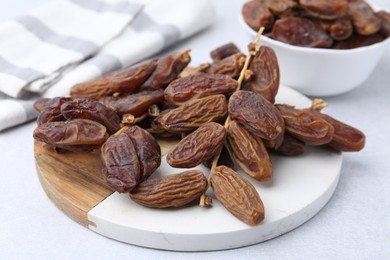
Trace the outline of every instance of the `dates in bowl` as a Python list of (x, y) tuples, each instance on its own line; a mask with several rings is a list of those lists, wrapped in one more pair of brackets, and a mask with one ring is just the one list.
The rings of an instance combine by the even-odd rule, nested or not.
[(272, 47), (277, 54), (280, 67), (283, 72), (281, 76), (281, 83), (294, 88), (307, 95), (316, 96), (328, 96), (340, 94), (351, 90), (361, 85), (367, 80), (386, 50), (390, 48), (390, 12), (376, 8), (363, 0), (302, 0), (298, 1), (290, 0), (253, 0), (245, 3), (242, 8), (240, 19), (241, 24), (250, 34), (255, 35), (259, 27), (265, 27), (265, 35), (263, 39), (263, 44)]

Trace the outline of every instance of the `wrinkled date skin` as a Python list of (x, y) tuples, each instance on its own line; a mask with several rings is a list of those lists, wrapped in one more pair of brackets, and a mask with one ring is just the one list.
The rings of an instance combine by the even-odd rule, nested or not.
[(97, 122), (85, 119), (75, 119), (73, 120), (63, 121), (47, 122), (38, 126), (34, 131), (33, 136), (36, 140), (55, 146), (60, 146), (65, 147), (71, 145), (99, 145), (103, 143), (108, 137), (105, 126)]
[(308, 19), (295, 17), (288, 17), (277, 20), (274, 25), (271, 33), (271, 37), (276, 40), (293, 45), (304, 47), (321, 48), (329, 48), (333, 45), (333, 40), (320, 26), (316, 24), (312, 21)]
[(144, 91), (129, 95), (125, 96), (110, 96), (104, 97), (99, 100), (102, 104), (114, 110), (121, 116), (125, 114), (131, 114), (137, 117), (143, 115), (148, 109), (151, 105), (156, 104), (160, 104), (164, 99), (164, 91), (161, 89), (153, 91)]
[(133, 126), (131, 127), (126, 127), (124, 132), (129, 136), (133, 143), (136, 149), (137, 154), (140, 167), (140, 179), (145, 180), (154, 173), (156, 169), (160, 166), (161, 162), (161, 150), (159, 145), (154, 137), (150, 133), (138, 126)]
[(159, 59), (158, 62), (157, 67), (152, 74), (143, 84), (140, 89), (142, 91), (146, 91), (157, 90), (165, 87), (172, 81), (178, 77), (178, 76), (183, 70), (190, 62), (191, 58), (189, 54), (190, 50), (185, 50), (187, 51), (173, 53)]
[(293, 136), (302, 141), (306, 144), (315, 146), (327, 144), (332, 140), (334, 133), (334, 127), (326, 121), (318, 116), (308, 112), (303, 109), (297, 109), (291, 106), (279, 104), (275, 106), (280, 110), (282, 115), (285, 122), (286, 131)]
[(328, 20), (332, 20), (343, 17), (347, 14), (348, 10), (348, 0), (299, 0), (300, 5), (304, 8), (313, 16), (322, 19)]
[(233, 170), (225, 166), (218, 166), (211, 172), (210, 179), (211, 186), (217, 198), (227, 210), (240, 220), (249, 225), (256, 225), (264, 219), (264, 205), (258, 193), (253, 185), (247, 180)]
[(170, 83), (168, 87), (165, 89), (164, 94), (165, 100), (170, 104), (178, 106), (190, 100), (218, 94), (223, 94), (228, 96), (232, 94), (237, 87), (237, 81), (233, 79), (229, 76), (220, 74), (202, 74), (192, 75), (177, 79)]
[(135, 202), (143, 206), (153, 208), (160, 208), (181, 207), (186, 205), (199, 198), (206, 190), (208, 186), (207, 180), (203, 173), (197, 170), (191, 170), (176, 174), (175, 174), (162, 177), (149, 179), (139, 184), (134, 190), (130, 192), (130, 198)]
[(211, 122), (205, 124), (192, 133), (188, 135), (179, 142), (167, 155), (167, 161), (170, 166), (177, 168), (191, 168), (196, 166), (212, 158), (216, 153), (220, 151), (226, 136), (226, 131), (224, 127), (217, 123)]
[(359, 130), (358, 129), (339, 121), (328, 115), (319, 112), (313, 109), (307, 109), (308, 112), (323, 119), (333, 126), (334, 130), (333, 139), (327, 144), (338, 151), (347, 152), (355, 152), (359, 151), (363, 149), (365, 145), (365, 137), (364, 133)]
[(109, 134), (113, 134), (119, 130), (120, 126), (120, 119), (114, 110), (107, 107), (95, 100), (83, 98), (78, 98), (66, 102), (61, 105), (61, 114), (67, 119), (73, 119), (77, 118), (88, 119), (98, 122), (102, 124), (106, 127)]
[(163, 129), (170, 132), (178, 133), (189, 132), (194, 130), (206, 123), (211, 122), (218, 122), (227, 116), (227, 101), (225, 95), (215, 95), (211, 96), (192, 100), (179, 107), (172, 109), (165, 113), (162, 113), (154, 119), (153, 125), (157, 129)]
[(271, 29), (272, 25), (274, 21), (274, 16), (266, 5), (266, 4), (261, 1), (247, 1), (243, 6), (242, 11), (242, 15), (244, 20), (253, 30), (257, 31), (262, 27), (263, 27), (267, 30)]
[(272, 103), (276, 102), (275, 101), (275, 97), (277, 93), (279, 88), (280, 78), (280, 73), (278, 61), (275, 53), (270, 47), (262, 46), (253, 58), (249, 66), (249, 70), (253, 72), (252, 76), (247, 80), (243, 82), (243, 89), (252, 91), (257, 93), (261, 95), (266, 99)]
[(349, 0), (349, 9), (348, 13), (352, 20), (354, 27), (358, 34), (367, 36), (375, 33), (379, 31), (381, 27), (381, 19), (376, 16), (373, 10), (365, 1), (361, 0)]
[(222, 74), (227, 75), (233, 78), (238, 78), (244, 65), (246, 57), (243, 53), (240, 52), (227, 57), (219, 61), (217, 61), (213, 62), (211, 66), (208, 70), (207, 72), (209, 73), (216, 74)]
[(272, 178), (273, 174), (273, 169), (272, 164), (270, 158), (261, 138), (254, 136), (242, 127), (235, 121), (230, 121), (228, 128), (228, 141), (236, 163), (239, 165), (244, 172), (253, 178), (259, 181), (264, 182), (268, 181)]
[(274, 150), (278, 153), (282, 155), (289, 156), (297, 156), (303, 154), (305, 150), (305, 143), (301, 141), (287, 133), (286, 132), (283, 141), (281, 145), (278, 149)]
[(65, 121), (66, 120), (64, 116), (62, 115), (61, 110), (61, 105), (64, 103), (72, 100), (71, 98), (63, 97), (57, 97), (55, 98), (50, 99), (42, 101), (38, 101), (42, 103), (37, 103), (33, 106), (39, 108), (40, 112), (37, 119), (37, 124), (40, 125), (47, 122), (61, 121)]
[(218, 61), (235, 54), (241, 52), (239, 48), (233, 43), (228, 43), (218, 47), (210, 52), (210, 57), (211, 57), (213, 61)]
[(229, 113), (232, 119), (237, 121), (242, 126), (254, 135), (267, 140), (271, 140), (276, 148), (282, 143), (285, 129), (284, 121), (279, 111), (275, 106), (260, 95), (256, 93), (249, 91), (240, 90), (231, 96), (229, 103)]
[(110, 136), (102, 146), (101, 149), (102, 173), (106, 178), (107, 183), (115, 190), (121, 193), (128, 192), (135, 188), (139, 181), (141, 176), (140, 171), (140, 166), (135, 145), (131, 139), (126, 133), (123, 132)]
[(141, 85), (145, 82), (155, 69), (157, 65), (157, 59), (151, 59), (132, 66), (128, 68), (121, 70), (112, 72), (105, 75), (95, 80), (78, 84), (72, 87), (69, 94), (73, 97), (81, 97), (99, 100), (101, 97), (110, 95), (114, 93), (132, 93), (136, 92)]

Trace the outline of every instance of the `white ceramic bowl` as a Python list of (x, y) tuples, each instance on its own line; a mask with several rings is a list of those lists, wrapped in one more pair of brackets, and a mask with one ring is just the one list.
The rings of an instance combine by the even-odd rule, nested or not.
[[(271, 47), (276, 53), (280, 67), (281, 79), (281, 83), (294, 88), (304, 94), (312, 96), (328, 96), (340, 94), (351, 90), (357, 87), (366, 81), (380, 60), (385, 51), (390, 48), (390, 37), (382, 42), (368, 46), (347, 50), (322, 49), (301, 47), (286, 44), (262, 35), (260, 42), (263, 45)], [(239, 18), (241, 24), (251, 35), (256, 36), (256, 32), (245, 23), (242, 17)]]

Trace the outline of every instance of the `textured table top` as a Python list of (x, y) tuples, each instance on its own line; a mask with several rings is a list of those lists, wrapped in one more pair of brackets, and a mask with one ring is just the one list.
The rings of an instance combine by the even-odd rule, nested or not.
[[(238, 249), (214, 252), (186, 253), (163, 251), (137, 247), (105, 238), (75, 223), (54, 206), (42, 189), (36, 174), (33, 156), (33, 144), (32, 133), (35, 126), (34, 122), (19, 126), (0, 133), (0, 172), (1, 176), (0, 191), (0, 259), (7, 259), (178, 259), (225, 259), (229, 258), (260, 259), (390, 259), (390, 201), (389, 176), (390, 140), (390, 51), (389, 49), (368, 80), (358, 88), (348, 93), (325, 99), (329, 105), (327, 113), (360, 129), (366, 133), (367, 141), (365, 149), (358, 153), (345, 153), (340, 180), (333, 196), (328, 203), (316, 216), (300, 227), (286, 234), (266, 242)], [(205, 31), (172, 47), (169, 51), (191, 48), (192, 64), (199, 64), (209, 60), (209, 51), (213, 48), (231, 41), (244, 50), (251, 37), (240, 26), (238, 19), (243, 0), (226, 1), (214, 0), (217, 13), (214, 25)], [(45, 0), (16, 0), (0, 4), (0, 20), (16, 16)], [(377, 0), (378, 4), (388, 2)]]

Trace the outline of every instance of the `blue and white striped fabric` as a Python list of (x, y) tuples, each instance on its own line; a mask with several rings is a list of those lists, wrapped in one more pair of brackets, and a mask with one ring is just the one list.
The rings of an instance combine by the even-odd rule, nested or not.
[(96, 78), (107, 72), (128, 66), (153, 55), (166, 47), (207, 27), (213, 22), (214, 12), (211, 0), (88, 0), (53, 0), (21, 17), (0, 23), (0, 131), (33, 119), (38, 116), (31, 106), (38, 97), (68, 96), (70, 87), (77, 83)]

